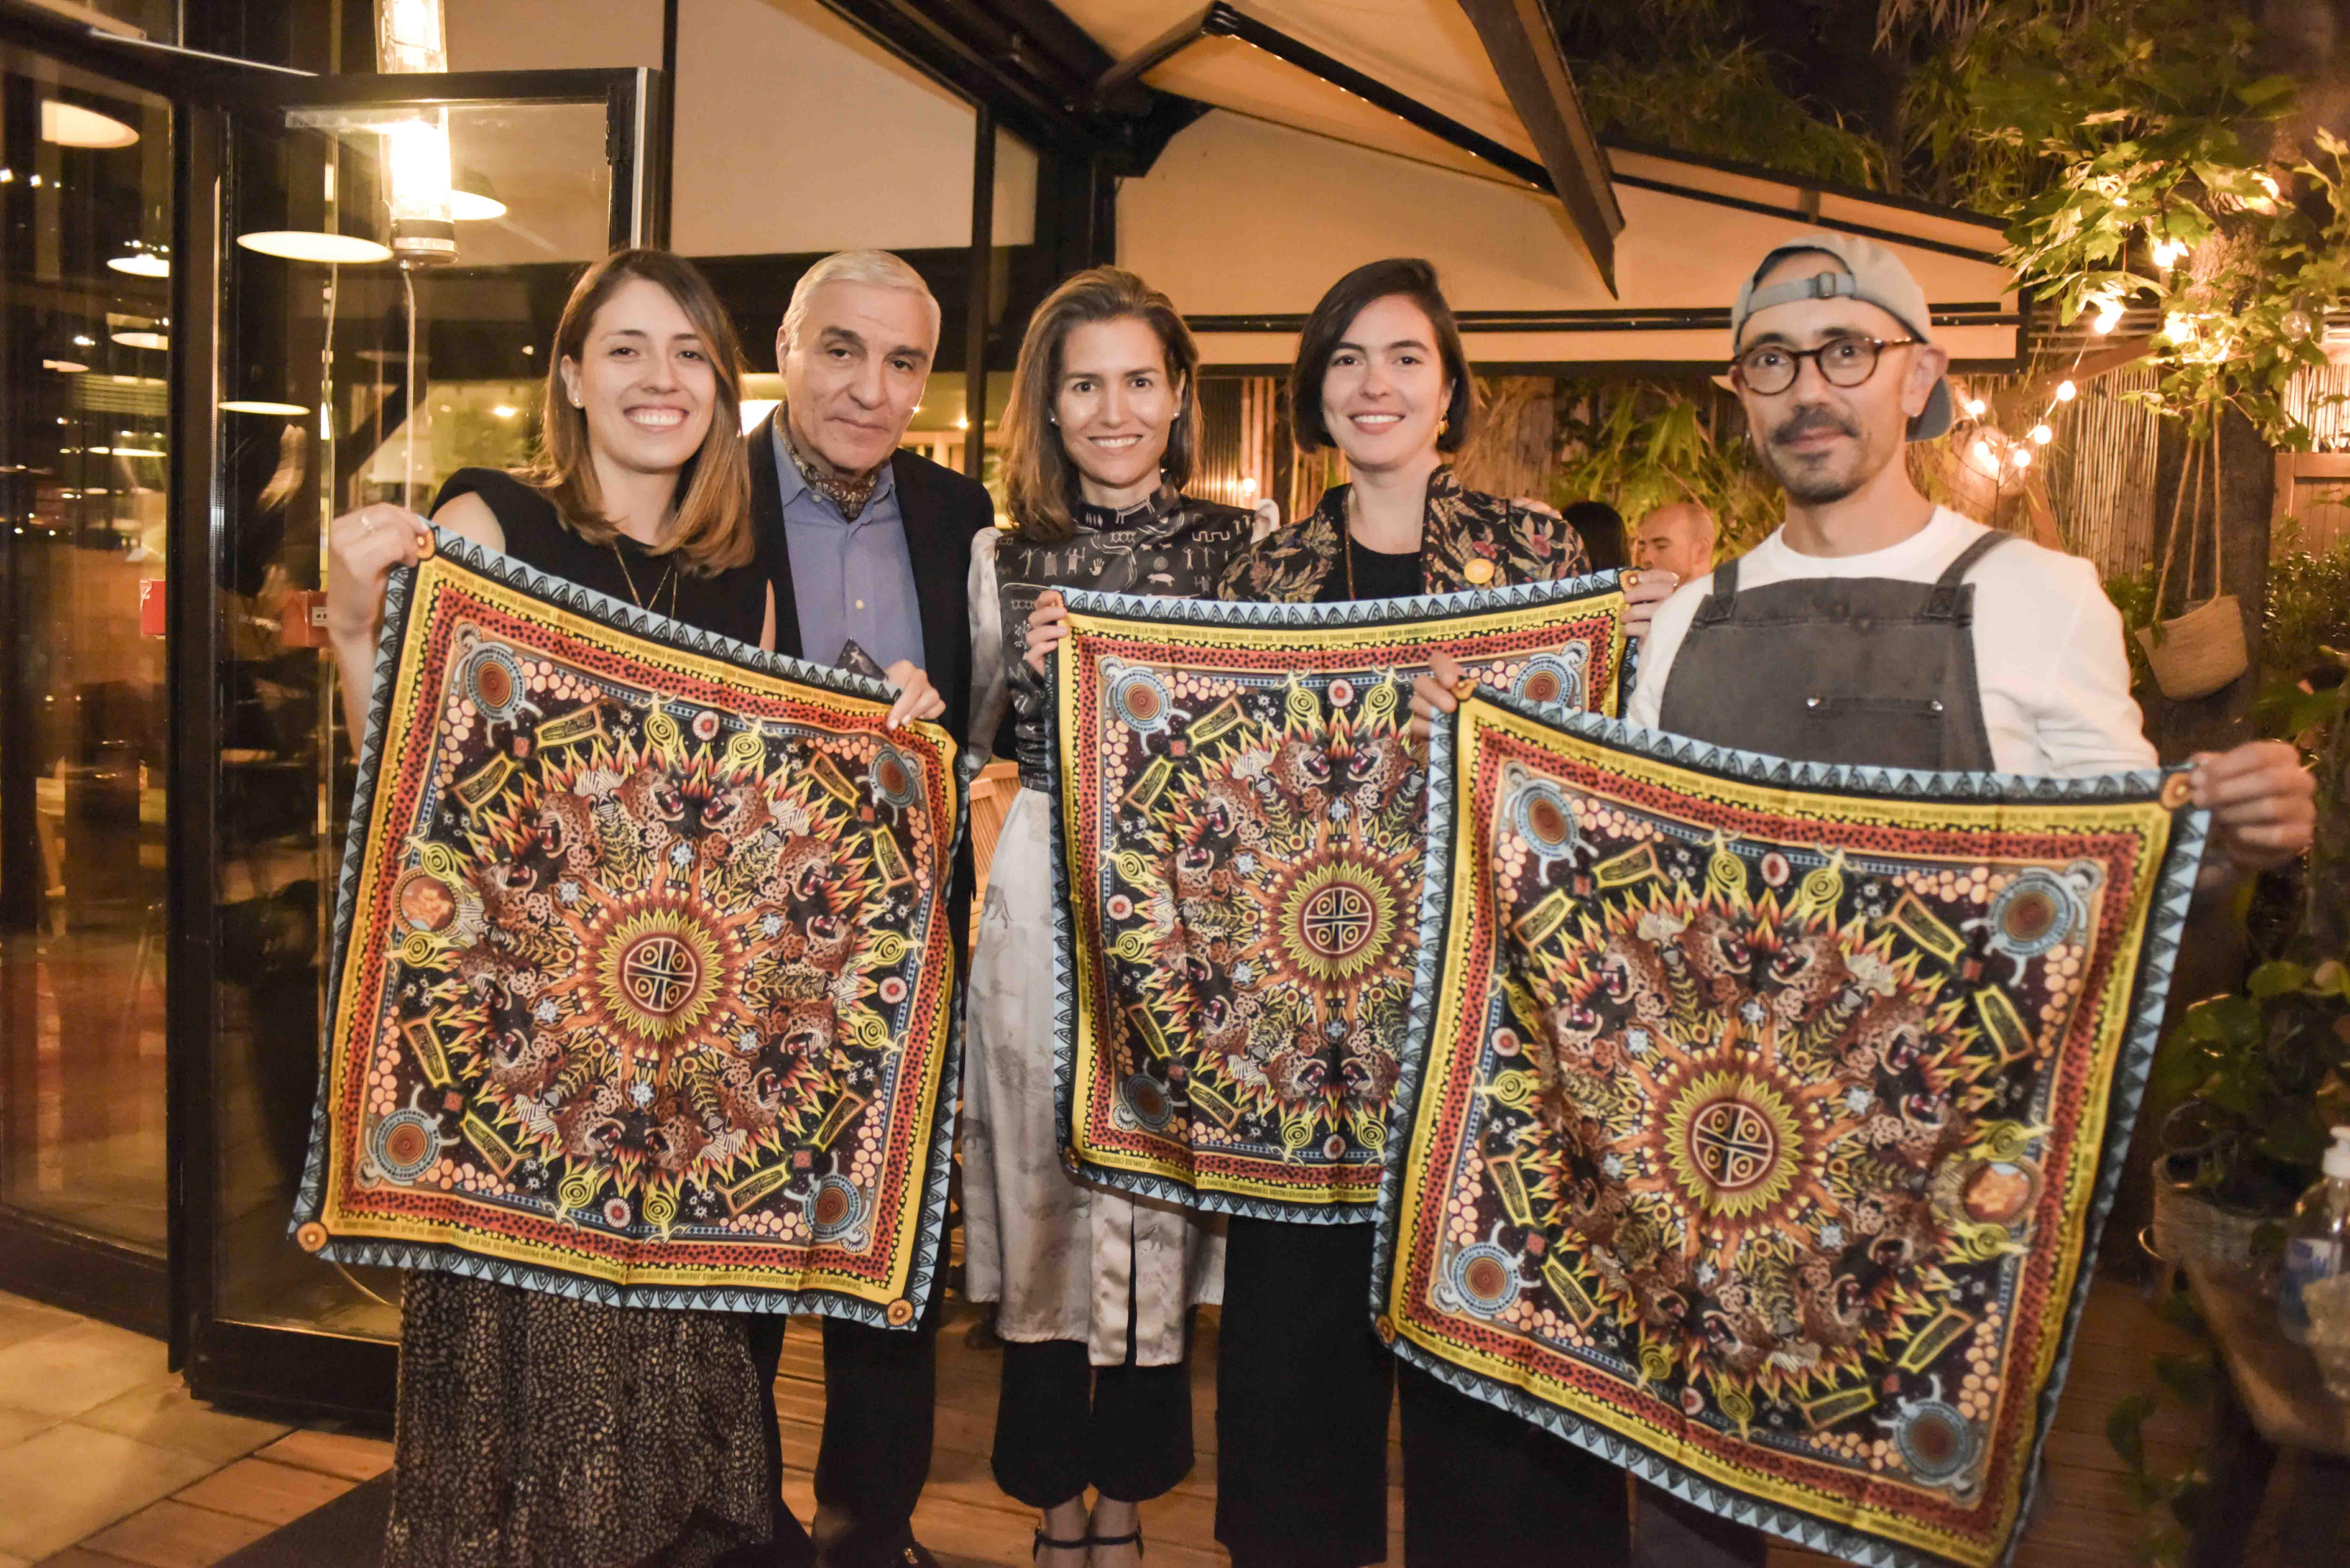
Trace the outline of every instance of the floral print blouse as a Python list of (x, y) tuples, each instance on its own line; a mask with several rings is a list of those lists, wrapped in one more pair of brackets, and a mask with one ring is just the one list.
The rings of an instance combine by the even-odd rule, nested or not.
[[(1439, 466), (1428, 482), (1421, 557), (1424, 592), (1444, 593), (1580, 576), (1592, 569), (1582, 539), (1565, 520), (1499, 497), (1463, 489), (1450, 466)], [(1232, 600), (1302, 603), (1315, 601), (1326, 576), (1340, 565), (1349, 485), (1332, 486), (1312, 514), (1275, 531), (1233, 559), (1221, 581), (1220, 597)]]

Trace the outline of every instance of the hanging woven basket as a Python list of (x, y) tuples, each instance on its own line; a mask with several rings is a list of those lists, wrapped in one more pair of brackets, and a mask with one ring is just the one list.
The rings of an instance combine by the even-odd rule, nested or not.
[(2223, 593), (2155, 628), (2140, 628), (2135, 634), (2147, 657), (2158, 689), (2167, 699), (2184, 701), (2207, 696), (2240, 680), (2251, 664), (2238, 597)]
[[(2251, 668), (2240, 602), (2235, 596), (2223, 592), (2222, 535), (2223, 487), (2220, 470), (2220, 434), (2216, 419), (2208, 452), (2212, 500), (2210, 524), (2212, 597), (2178, 616), (2135, 632), (2162, 695), (2178, 702), (2208, 696), (2233, 683)], [(2164, 603), (2170, 574), (2179, 554), (2180, 524), (2189, 494), (2197, 487), (2199, 461), (2204, 449), (2189, 447), (2183, 462), (2168, 537), (2156, 587), (2155, 607)], [(2184, 597), (2192, 597), (2198, 528), (2190, 520), (2185, 545)]]

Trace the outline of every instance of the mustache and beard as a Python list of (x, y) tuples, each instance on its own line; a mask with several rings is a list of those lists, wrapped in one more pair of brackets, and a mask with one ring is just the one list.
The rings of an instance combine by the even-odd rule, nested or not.
[[(1836, 502), (1855, 493), (1878, 471), (1877, 449), (1857, 423), (1824, 404), (1802, 405), (1753, 445), (1763, 464), (1793, 499), (1807, 505)], [(1811, 452), (1785, 451), (1786, 443), (1820, 430), (1840, 433), (1855, 443), (1850, 447)]]

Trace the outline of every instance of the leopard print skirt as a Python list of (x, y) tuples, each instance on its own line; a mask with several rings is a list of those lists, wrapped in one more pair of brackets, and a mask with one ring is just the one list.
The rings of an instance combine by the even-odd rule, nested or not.
[(383, 1561), (386, 1568), (701, 1568), (732, 1548), (767, 1540), (774, 1521), (760, 1401), (773, 1395), (758, 1384), (740, 1317), (720, 1314), (613, 1307), (452, 1274), (417, 1270), (405, 1283), (399, 1375), (394, 1496)]

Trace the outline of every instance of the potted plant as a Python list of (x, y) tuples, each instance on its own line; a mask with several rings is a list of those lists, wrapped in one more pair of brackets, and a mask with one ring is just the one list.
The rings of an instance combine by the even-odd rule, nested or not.
[(2151, 1095), (2175, 1106), (2161, 1125), (2156, 1190), (2154, 1250), (2168, 1261), (2244, 1264), (2253, 1260), (2262, 1227), (2282, 1214), (2316, 1177), (2330, 1127), (2350, 1117), (2350, 722), (2343, 722), (2350, 684), (2278, 705), (2278, 721), (2314, 743), (2320, 818), (2284, 950), (2251, 970), (2242, 992), (2201, 1000), (2185, 1011), (2158, 1055)]

